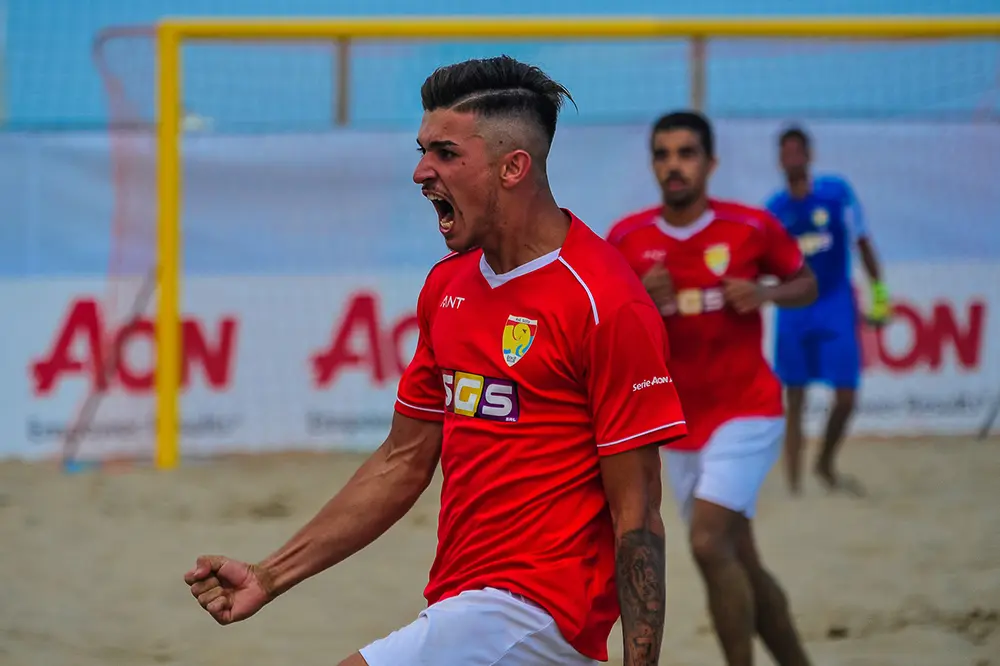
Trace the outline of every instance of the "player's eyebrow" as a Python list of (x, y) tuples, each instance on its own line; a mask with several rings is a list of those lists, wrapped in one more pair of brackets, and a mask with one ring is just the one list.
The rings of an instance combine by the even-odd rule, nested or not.
[(430, 150), (436, 150), (444, 148), (457, 147), (458, 144), (449, 140), (442, 140), (432, 141), (425, 147), (421, 141), (417, 139), (417, 144), (421, 149)]

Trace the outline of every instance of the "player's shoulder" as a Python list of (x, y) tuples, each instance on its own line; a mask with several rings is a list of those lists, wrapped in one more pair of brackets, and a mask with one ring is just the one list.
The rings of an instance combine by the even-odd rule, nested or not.
[(580, 288), (579, 294), (585, 298), (593, 314), (594, 324), (609, 316), (623, 304), (638, 300), (644, 302), (648, 297), (637, 275), (619, 250), (580, 221), (576, 219), (571, 236), (564, 245), (559, 259)]
[(616, 246), (620, 244), (625, 237), (641, 229), (654, 225), (655, 221), (661, 210), (661, 206), (652, 206), (628, 214), (614, 223), (610, 228), (605, 237), (608, 242)]
[(441, 292), (458, 276), (462, 274), (471, 266), (478, 266), (482, 251), (477, 248), (463, 252), (451, 252), (437, 260), (428, 271), (422, 290), (424, 294), (437, 295)]
[(716, 221), (735, 225), (748, 227), (754, 230), (764, 232), (769, 225), (780, 224), (769, 210), (737, 201), (713, 199), (709, 201)]
[(843, 176), (834, 174), (821, 174), (814, 177), (812, 187), (813, 191), (816, 195), (839, 199), (849, 195), (852, 190), (851, 186), (847, 178)]
[(765, 200), (764, 208), (772, 212), (779, 210), (787, 206), (791, 198), (787, 188), (781, 187), (772, 192), (770, 196)]

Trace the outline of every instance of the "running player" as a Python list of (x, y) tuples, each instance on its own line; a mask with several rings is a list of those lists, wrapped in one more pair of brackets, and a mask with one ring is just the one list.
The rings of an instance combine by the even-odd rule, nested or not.
[[(761, 563), (751, 526), (759, 489), (781, 453), (783, 430), (781, 387), (763, 355), (760, 307), (767, 302), (795, 307), (810, 303), (816, 296), (816, 283), (793, 238), (766, 211), (707, 197), (707, 182), (715, 166), (713, 131), (707, 119), (694, 112), (674, 112), (657, 120), (651, 135), (652, 169), (662, 189), (662, 204), (628, 216), (613, 226), (608, 236), (642, 278), (664, 317), (672, 352), (671, 369), (688, 420), (689, 434), (664, 449), (670, 482), (689, 528), (690, 547), (707, 587), (708, 605), (726, 661), (731, 666), (750, 666), (755, 629), (781, 666), (800, 666), (809, 663), (794, 627), (783, 590)], [(781, 283), (763, 287), (758, 280), (764, 276), (777, 277)]]
[(823, 383), (834, 389), (834, 400), (829, 415), (821, 449), (815, 464), (815, 474), (828, 489), (841, 490), (860, 495), (864, 491), (857, 479), (837, 473), (835, 457), (854, 409), (861, 371), (857, 308), (851, 277), (851, 239), (855, 240), (871, 284), (872, 295), (869, 322), (882, 325), (889, 315), (889, 298), (857, 198), (846, 179), (835, 176), (810, 177), (810, 138), (801, 128), (793, 127), (783, 132), (779, 139), (780, 162), (788, 185), (770, 198), (766, 206), (798, 240), (799, 245), (818, 281), (819, 297), (811, 306), (799, 309), (778, 308), (774, 351), (775, 369), (785, 387), (788, 415), (785, 443), (785, 459), (787, 479), (792, 494), (800, 493), (803, 437), (802, 423), (807, 385), (814, 382)]
[(245, 619), (288, 589), (363, 549), (405, 514), (429, 484), (440, 460), (443, 477), (437, 551), (425, 592), (428, 606), (414, 622), (350, 655), (340, 666), (476, 666), (580, 665), (606, 661), (609, 632), (620, 616), (627, 665), (657, 665), (664, 622), (665, 574), (659, 447), (687, 433), (667, 364), (667, 337), (653, 303), (618, 252), (552, 198), (545, 167), (560, 106), (569, 93), (537, 68), (501, 57), (468, 61), (436, 70), (420, 91), (425, 112), (417, 139), (422, 156), (412, 177), (437, 210), (438, 230), (453, 253), (432, 267), (418, 299), (419, 337), (416, 353), (400, 381), (392, 426), (385, 442), (317, 516), (275, 553), (255, 566), (218, 556), (202, 556), (184, 578), (201, 605), (221, 624)]

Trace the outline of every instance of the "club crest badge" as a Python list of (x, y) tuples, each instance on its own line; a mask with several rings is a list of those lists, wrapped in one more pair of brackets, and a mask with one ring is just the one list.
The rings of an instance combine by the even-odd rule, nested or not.
[(525, 356), (533, 342), (537, 333), (538, 321), (514, 315), (509, 315), (506, 321), (503, 332), (503, 349), (504, 359), (508, 367), (512, 367)]
[(722, 276), (728, 268), (730, 261), (730, 253), (729, 246), (725, 244), (715, 244), (706, 248), (704, 254), (704, 260), (706, 265), (712, 273), (718, 276)]
[(815, 209), (812, 214), (812, 222), (817, 227), (822, 227), (827, 225), (829, 221), (829, 212), (824, 208), (820, 207)]

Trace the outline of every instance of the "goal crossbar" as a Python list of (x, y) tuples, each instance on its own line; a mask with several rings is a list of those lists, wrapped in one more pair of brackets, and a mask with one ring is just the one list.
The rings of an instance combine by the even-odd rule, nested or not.
[(586, 40), (701, 37), (806, 39), (811, 38), (880, 39), (982, 38), (1000, 35), (1000, 18), (996, 15), (967, 15), (943, 17), (919, 16), (777, 17), (773, 18), (747, 17), (706, 18), (694, 17), (488, 17), (296, 18), (199, 19), (171, 18), (160, 21), (156, 27), (161, 36), (181, 40), (248, 40), (261, 41), (325, 39), (424, 39), (443, 40), (466, 39)]
[(586, 41), (645, 39), (770, 39), (908, 40), (1000, 38), (1000, 15), (904, 16), (780, 17), (767, 18), (753, 17), (702, 18), (698, 17), (440, 17), (338, 18), (334, 17), (166, 18), (156, 23), (157, 90), (157, 261), (158, 303), (156, 315), (156, 421), (155, 464), (161, 468), (173, 468), (179, 463), (181, 352), (180, 304), (181, 278), (181, 185), (179, 140), (182, 126), (181, 72), (182, 44), (188, 41), (216, 41), (363, 40), (565, 40)]

